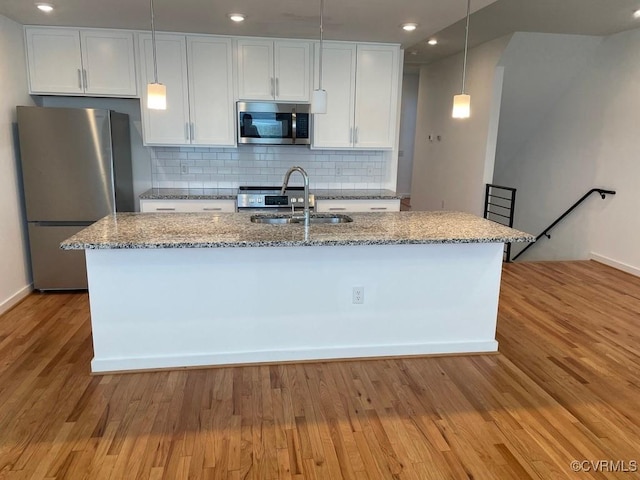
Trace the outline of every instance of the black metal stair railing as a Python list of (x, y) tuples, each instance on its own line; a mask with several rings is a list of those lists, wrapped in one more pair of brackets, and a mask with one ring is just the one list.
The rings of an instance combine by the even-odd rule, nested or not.
[(514, 261), (530, 248), (538, 243), (538, 240), (544, 237), (551, 238), (549, 232), (559, 223), (581, 204), (593, 193), (599, 193), (602, 199), (605, 199), (607, 194), (611, 195), (615, 195), (617, 191), (595, 188), (589, 191), (584, 195), (552, 223), (541, 233), (536, 237), (536, 241), (529, 244), (513, 258)]
[[(491, 184), (486, 184), (484, 210), (484, 218), (485, 218), (509, 227), (513, 227), (516, 193), (516, 189), (514, 188)], [(511, 248), (511, 243), (505, 243), (504, 261), (510, 262)]]

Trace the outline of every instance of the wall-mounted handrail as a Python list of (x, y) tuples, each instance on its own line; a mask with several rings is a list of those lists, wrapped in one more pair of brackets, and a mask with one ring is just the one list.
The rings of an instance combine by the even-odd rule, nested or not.
[(601, 198), (605, 199), (607, 194), (611, 195), (615, 195), (617, 191), (594, 188), (589, 191), (584, 195), (551, 224), (541, 233), (536, 237), (536, 241), (527, 245), (526, 247), (513, 257), (514, 261), (531, 247), (537, 244), (537, 241), (543, 237), (551, 238), (549, 232), (592, 194), (596, 192), (600, 194)]

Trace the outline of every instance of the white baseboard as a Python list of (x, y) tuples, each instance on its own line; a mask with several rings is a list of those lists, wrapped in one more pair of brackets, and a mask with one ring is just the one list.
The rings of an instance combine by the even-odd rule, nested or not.
[(619, 262), (610, 258), (593, 252), (590, 252), (590, 259), (598, 262), (612, 267), (630, 274), (640, 277), (640, 268), (635, 267), (631, 265), (626, 264), (622, 262)]
[(265, 351), (216, 353), (192, 355), (173, 355), (150, 357), (108, 358), (94, 358), (91, 363), (92, 373), (106, 373), (122, 371), (167, 369), (168, 368), (190, 368), (211, 366), (290, 362), (334, 360), (360, 358), (377, 358), (381, 357), (468, 354), (491, 353), (498, 351), (498, 342), (494, 340), (485, 341), (450, 342), (410, 345), (393, 345), (315, 348), (295, 350), (279, 350)]
[(21, 289), (13, 295), (7, 299), (0, 303), (0, 315), (1, 315), (10, 309), (31, 293), (33, 289), (33, 285), (29, 284)]

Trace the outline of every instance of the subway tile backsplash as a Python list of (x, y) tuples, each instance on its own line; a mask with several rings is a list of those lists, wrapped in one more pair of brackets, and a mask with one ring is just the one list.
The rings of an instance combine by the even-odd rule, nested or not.
[[(277, 185), (281, 183), (288, 168), (294, 165), (299, 165), (309, 173), (311, 188), (337, 188), (378, 189), (386, 187), (390, 158), (389, 152), (379, 151), (312, 150), (303, 146), (242, 146), (236, 148), (158, 147), (151, 148), (152, 182), (154, 188), (235, 188), (241, 185)], [(294, 174), (291, 178), (291, 185), (302, 185), (302, 177)]]

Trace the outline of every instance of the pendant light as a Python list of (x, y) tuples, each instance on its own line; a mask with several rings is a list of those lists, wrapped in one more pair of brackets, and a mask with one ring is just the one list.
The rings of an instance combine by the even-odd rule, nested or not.
[(166, 110), (166, 86), (158, 82), (157, 60), (155, 32), (154, 15), (154, 5), (153, 0), (150, 0), (151, 19), (152, 39), (153, 60), (154, 70), (154, 82), (147, 85), (147, 108), (158, 110)]
[(311, 107), (311, 114), (327, 114), (327, 92), (322, 88), (323, 68), (323, 20), (324, 0), (320, 0), (320, 36), (319, 59), (319, 88), (313, 91)]
[(461, 94), (454, 96), (453, 104), (452, 117), (462, 119), (470, 117), (470, 95), (465, 93), (466, 69), (468, 46), (469, 25), (470, 13), (470, 4), (471, 0), (467, 0), (467, 11), (466, 20), (465, 37), (464, 58), (463, 62), (462, 85)]

